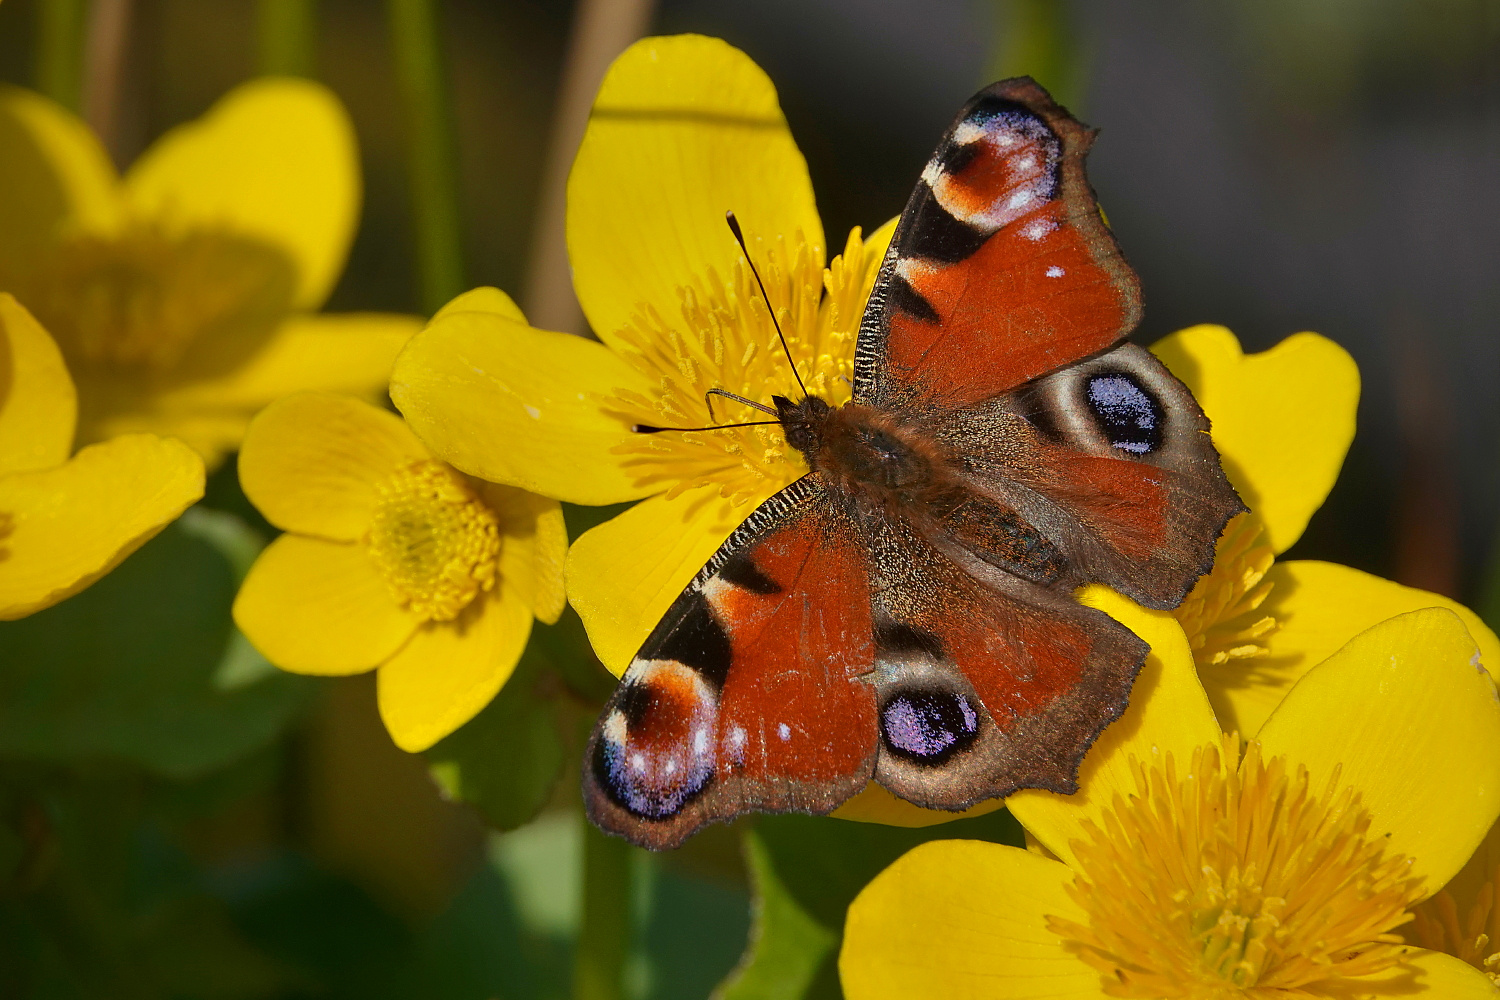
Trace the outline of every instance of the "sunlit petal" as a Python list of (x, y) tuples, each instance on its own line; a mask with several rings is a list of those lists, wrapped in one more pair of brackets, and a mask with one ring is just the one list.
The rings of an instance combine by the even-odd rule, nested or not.
[(643, 393), (648, 388), (643, 377), (604, 346), (576, 336), (534, 329), (492, 310), (447, 312), (414, 337), (398, 357), (390, 387), (391, 397), (419, 437), (439, 457), (471, 475), (575, 503), (602, 504), (640, 498), (647, 491), (635, 485), (612, 450), (629, 439), (632, 433), (620, 418), (601, 411), (599, 402), (619, 387)]
[(696, 35), (645, 38), (627, 49), (612, 65), (599, 92), (568, 183), (567, 234), (575, 288), (592, 328), (607, 344), (638, 307), (651, 307), (667, 318), (681, 315), (678, 288), (711, 269), (725, 281), (740, 253), (725, 223), (725, 211), (735, 211), (755, 252), (765, 245), (754, 241), (802, 235), (821, 250), (824, 238), (805, 163), (793, 140), (768, 77), (749, 57), (720, 40)]
[(234, 620), (254, 646), (274, 665), (292, 672), (320, 675), (346, 675), (370, 670), (395, 653), (417, 630), (421, 619), (399, 606), (363, 545), (285, 534), (274, 541), (261, 553), (242, 584), (233, 607)]
[(378, 670), (377, 689), (381, 716), (396, 745), (411, 753), (424, 750), (465, 723), (487, 705), (511, 675), (530, 634), (533, 613), (518, 594), (508, 594), (503, 588), (496, 597), (475, 602), (456, 621), (423, 625), (407, 645)]
[(1248, 735), (1256, 733), (1294, 682), (1360, 632), (1396, 615), (1424, 608), (1445, 607), (1459, 616), (1478, 646), (1483, 664), (1493, 674), (1500, 669), (1500, 640), (1471, 610), (1441, 595), (1404, 586), (1345, 566), (1320, 561), (1296, 560), (1274, 564), (1265, 579), (1273, 585), (1268, 598), (1254, 613), (1274, 618), (1279, 627), (1262, 641), (1270, 653), (1264, 657), (1234, 660), (1201, 668), (1201, 678), (1223, 726)]
[(1247, 504), (1264, 521), (1271, 544), (1279, 554), (1297, 540), (1335, 482), (1354, 433), (1361, 379), (1354, 361), (1337, 343), (1314, 333), (1297, 333), (1264, 352), (1245, 356), (1232, 332), (1220, 326), (1202, 325), (1175, 333), (1152, 345), (1152, 350), (1193, 392), (1212, 422), (1212, 435), (1230, 479)]
[(479, 483), (479, 496), (497, 517), (502, 538), (499, 572), (504, 584), (544, 622), (555, 623), (565, 607), (564, 565), (568, 546), (567, 534), (560, 505), (555, 501), (517, 488)]
[(54, 604), (86, 588), (163, 528), (204, 493), (203, 461), (180, 442), (143, 435), (130, 435), (84, 449), (67, 462), (49, 469), (0, 475), (0, 620), (18, 618)]
[(1388, 837), (1391, 849), (1413, 858), (1414, 874), (1427, 877), (1425, 888), (1433, 893), (1461, 868), (1500, 814), (1500, 702), (1489, 674), (1479, 665), (1477, 647), (1457, 615), (1446, 609), (1428, 609), (1401, 615), (1363, 632), (1297, 682), (1257, 735), (1266, 757), (1284, 754), (1291, 763), (1305, 765), (1316, 781), (1325, 781), (1337, 771), (1341, 782), (1357, 789), (1374, 819), (1374, 828)]
[(1099, 973), (1065, 950), (1063, 939), (1046, 927), (1047, 915), (1080, 922), (1088, 919), (1063, 888), (1073, 876), (1066, 866), (1020, 849), (976, 841), (928, 841), (904, 855), (867, 885), (849, 907), (839, 964), (843, 992), (851, 1000), (930, 998), (939, 1000), (1103, 1000)]
[(269, 521), (280, 528), (340, 541), (356, 541), (366, 532), (377, 501), (377, 488), (380, 482), (411, 463), (429, 459), (429, 455), (399, 417), (354, 399), (327, 394), (305, 393), (283, 399), (260, 413), (252, 423), (239, 458), (239, 480), (247, 497)]

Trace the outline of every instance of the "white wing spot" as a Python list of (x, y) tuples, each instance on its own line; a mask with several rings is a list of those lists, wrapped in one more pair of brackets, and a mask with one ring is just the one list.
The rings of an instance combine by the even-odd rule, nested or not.
[(1063, 268), (1054, 265), (1047, 268), (1045, 273), (1047, 277), (1057, 278), (1064, 276), (1066, 272)]
[(790, 738), (790, 727), (785, 723), (780, 723), (777, 728), (778, 734), (782, 741), (788, 741)]
[(1034, 242), (1042, 239), (1057, 228), (1053, 222), (1045, 219), (1039, 219), (1025, 226), (1021, 231), (1022, 237)]

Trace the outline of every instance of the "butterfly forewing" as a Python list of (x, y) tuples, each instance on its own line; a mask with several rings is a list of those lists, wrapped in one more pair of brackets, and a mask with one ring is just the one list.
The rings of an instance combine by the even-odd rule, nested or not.
[(1067, 115), (1036, 83), (1024, 78), (995, 83), (970, 101), (938, 146), (904, 211), (879, 276), (860, 332), (854, 378), (855, 400), (889, 407), (916, 399), (934, 405), (956, 408), (983, 400), (1117, 343), (1138, 324), (1141, 313), (1139, 285), (1103, 222), (1082, 165), (1094, 133)]

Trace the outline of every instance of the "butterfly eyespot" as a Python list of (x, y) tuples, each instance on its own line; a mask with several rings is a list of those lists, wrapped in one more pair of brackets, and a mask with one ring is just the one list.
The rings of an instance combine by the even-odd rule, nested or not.
[(601, 722), (591, 764), (598, 784), (617, 805), (636, 815), (656, 820), (674, 816), (708, 787), (715, 769), (714, 730), (717, 702), (713, 691), (696, 671), (678, 662), (665, 661), (639, 661), (631, 666), (633, 675), (622, 687), (613, 706)]
[(979, 713), (968, 697), (961, 693), (940, 690), (901, 691), (885, 702), (880, 713), (881, 734), (885, 747), (892, 753), (909, 761), (931, 765), (940, 764), (970, 745), (979, 732)]
[(1161, 446), (1166, 414), (1160, 402), (1134, 375), (1124, 372), (1107, 372), (1088, 377), (1085, 388), (1085, 398), (1102, 431), (1114, 448), (1136, 455), (1149, 454)]

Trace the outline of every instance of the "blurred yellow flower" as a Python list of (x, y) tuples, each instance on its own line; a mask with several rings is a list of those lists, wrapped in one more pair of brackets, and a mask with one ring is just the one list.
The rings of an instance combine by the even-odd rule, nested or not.
[[(847, 401), (857, 325), (894, 223), (864, 241), (856, 229), (826, 269), (824, 237), (806, 167), (786, 125), (771, 81), (746, 55), (717, 39), (687, 35), (639, 41), (617, 59), (603, 83), (569, 181), (567, 229), (576, 293), (601, 344), (529, 327), (518, 310), (451, 306), (402, 352), (392, 377), (391, 398), (435, 454), (468, 473), (580, 504), (645, 500), (576, 540), (569, 555), (568, 592), (603, 663), (618, 675), (683, 587), (752, 507), (808, 471), (777, 427), (652, 436), (631, 433), (633, 423), (688, 427), (709, 422), (704, 393), (718, 387), (761, 402), (796, 385), (765, 306), (724, 219), (726, 208), (736, 212), (806, 386), (836, 405)], [(753, 420), (759, 414), (718, 398), (715, 413)]]
[(139, 429), (178, 436), (213, 464), (240, 442), (250, 416), (273, 399), (294, 391), (320, 388), (377, 398), (398, 348), (421, 324), (415, 317), (376, 314), (314, 315), (338, 278), (357, 222), (360, 186), (355, 138), (343, 108), (328, 90), (310, 81), (266, 78), (237, 87), (199, 120), (170, 131), (119, 178), (96, 138), (79, 119), (39, 94), (0, 86), (0, 290), (13, 292), (55, 336), (78, 387), (80, 444)]
[(1225, 730), (1255, 732), (1296, 680), (1358, 633), (1390, 617), (1421, 608), (1444, 607), (1458, 615), (1477, 642), (1486, 669), (1500, 669), (1500, 640), (1472, 611), (1441, 595), (1406, 587), (1345, 566), (1315, 560), (1274, 561), (1295, 543), (1333, 486), (1354, 433), (1360, 385), (1356, 364), (1339, 345), (1314, 333), (1298, 333), (1265, 352), (1245, 356), (1232, 332), (1222, 327), (1203, 324), (1158, 340), (1151, 348), (1193, 392), (1208, 415), (1225, 470), (1251, 511), (1230, 524), (1219, 544), (1215, 564), (1175, 613), (1188, 635), (1209, 697)]
[(20, 618), (50, 606), (90, 586), (168, 524), (204, 494), (203, 461), (181, 442), (146, 434), (127, 434), (72, 453), (77, 408), (74, 386), (56, 344), (36, 320), (9, 294), (0, 293), (0, 621)]
[(480, 712), (509, 678), (530, 635), (532, 617), (554, 623), (564, 607), (562, 567), (567, 541), (559, 504), (519, 489), (476, 481), (437, 461), (396, 415), (349, 397), (306, 392), (277, 401), (253, 419), (240, 453), (239, 472), (243, 491), (269, 521), (286, 532), (265, 549), (248, 573), (233, 606), (234, 619), (246, 636), (273, 664), (295, 673), (344, 676), (377, 668), (379, 712), (396, 744), (409, 752), (424, 750)]
[(1094, 594), (1094, 601), (1147, 638), (1153, 647), (1126, 715), (1102, 736), (1085, 761), (1076, 796), (1023, 791), (1007, 801), (1037, 845), (1031, 851), (970, 841), (931, 841), (904, 856), (867, 886), (849, 909), (839, 970), (849, 1000), (895, 997), (1220, 1000), (1423, 994), (1453, 1000), (1496, 995), (1487, 975), (1446, 953), (1400, 946), (1412, 904), (1438, 891), (1464, 866), (1500, 813), (1500, 703), (1461, 619), (1445, 608), (1409, 612), (1367, 630), (1301, 678), (1245, 748), (1221, 732), (1200, 683), (1187, 639), (1170, 616), (1136, 609), (1113, 594)]

